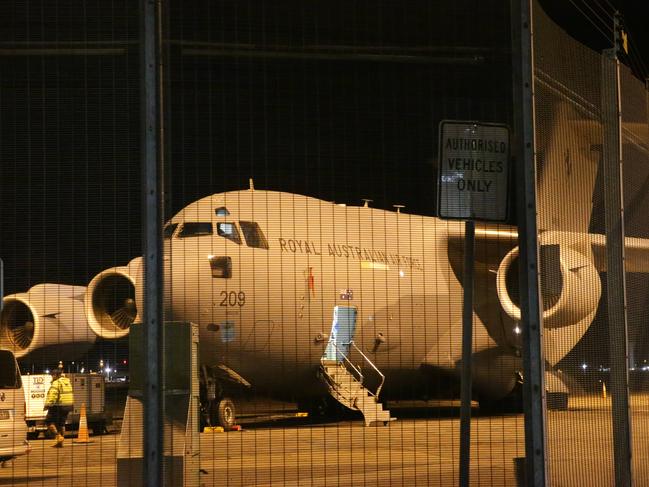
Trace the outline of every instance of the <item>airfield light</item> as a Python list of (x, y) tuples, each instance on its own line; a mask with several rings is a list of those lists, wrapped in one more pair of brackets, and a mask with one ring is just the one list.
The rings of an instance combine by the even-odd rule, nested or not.
[(49, 374), (50, 372), (49, 368), (48, 370), (47, 368), (45, 371), (46, 374)]
[(515, 325), (514, 331), (516, 334), (520, 334), (521, 332), (521, 328), (517, 325), (516, 327)]
[(588, 366), (587, 365), (586, 363), (583, 363), (581, 366), (583, 370), (586, 370)]
[(85, 371), (85, 367), (81, 367), (80, 372), (80, 373), (84, 373)]

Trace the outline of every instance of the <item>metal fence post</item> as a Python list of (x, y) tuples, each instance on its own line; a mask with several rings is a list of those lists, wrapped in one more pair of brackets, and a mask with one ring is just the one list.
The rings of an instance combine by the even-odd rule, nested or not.
[[(604, 137), (603, 157), (607, 268), (606, 276), (609, 331), (610, 368), (611, 368), (609, 389), (611, 393), (612, 407), (614, 463), (616, 486), (630, 486), (632, 482), (632, 460), (631, 423), (629, 403), (628, 348), (628, 331), (626, 301), (626, 284), (624, 264), (625, 258), (625, 239), (622, 166), (620, 70), (616, 49), (606, 50), (602, 58), (602, 117)], [(620, 30), (619, 17), (615, 15), (615, 29), (616, 44), (619, 39)]]
[(545, 399), (542, 315), (539, 284), (536, 191), (534, 80), (533, 37), (532, 9), (530, 0), (511, 0), (511, 8), (514, 126), (514, 163), (517, 180), (517, 210), (519, 243), (520, 299), (523, 324), (523, 341), (525, 434), (526, 456), (526, 485), (538, 487), (545, 485), (547, 476)]
[(163, 304), (163, 260), (162, 237), (163, 215), (163, 134), (161, 75), (161, 0), (141, 0), (140, 9), (141, 16), (142, 70), (141, 100), (143, 128), (142, 133), (143, 197), (144, 301), (143, 324), (145, 328), (144, 353), (146, 361), (144, 396), (144, 445), (143, 478), (147, 486), (162, 486), (163, 446), (162, 424), (163, 415), (162, 386)]
[(465, 224), (465, 245), (463, 291), (462, 347), (461, 394), (460, 453), (460, 470), (459, 475), (461, 487), (468, 487), (470, 483), (470, 453), (471, 431), (472, 363), (473, 323), (474, 268), (475, 264), (474, 252), (475, 230), (475, 222), (469, 219)]

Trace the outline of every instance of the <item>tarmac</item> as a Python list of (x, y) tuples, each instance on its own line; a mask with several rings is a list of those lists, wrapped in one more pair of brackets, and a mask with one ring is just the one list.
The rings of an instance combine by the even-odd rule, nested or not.
[[(456, 405), (443, 406), (391, 409), (398, 419), (387, 426), (365, 427), (359, 417), (327, 422), (297, 417), (289, 410), (242, 415), (242, 430), (222, 433), (200, 433), (200, 486), (456, 486), (459, 482), (459, 415)], [(547, 416), (548, 442), (548, 486), (608, 486), (614, 484), (610, 398), (592, 397), (571, 399), (569, 411), (548, 411)], [(8, 462), (0, 471), (0, 485), (31, 486), (115, 486), (117, 477), (116, 455), (119, 433), (113, 432), (107, 435), (91, 437), (92, 444), (76, 444), (69, 437), (63, 449), (50, 448), (51, 440), (38, 439), (32, 442), (32, 453)], [(523, 415), (482, 416), (474, 409), (471, 445), (471, 486), (517, 486), (517, 459), (525, 455)], [(635, 396), (632, 405), (635, 485), (649, 485), (649, 395)]]

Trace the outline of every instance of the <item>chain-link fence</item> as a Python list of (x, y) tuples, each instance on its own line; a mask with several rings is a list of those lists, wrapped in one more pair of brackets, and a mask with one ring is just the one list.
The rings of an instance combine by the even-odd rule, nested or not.
[[(537, 3), (534, 8), (536, 101), (539, 237), (545, 326), (544, 349), (549, 378), (547, 384), (548, 402), (555, 386), (570, 391), (567, 411), (547, 413), (549, 480), (553, 485), (623, 485), (629, 480), (631, 449), (635, 482), (641, 484), (646, 476), (643, 459), (643, 437), (647, 436), (641, 413), (647, 400), (644, 387), (646, 337), (643, 331), (646, 304), (647, 232), (644, 216), (647, 166), (647, 88), (623, 65), (618, 66), (616, 55), (624, 56), (621, 25), (619, 30), (620, 45), (600, 54), (576, 41), (550, 20)], [(558, 247), (554, 257), (543, 262), (543, 247)], [(611, 35), (614, 18), (610, 16)]]
[[(465, 266), (466, 240), (464, 222), (438, 219), (438, 176), (476, 200), (490, 200), (493, 173), (501, 173), (523, 138), (513, 80), (518, 78), (512, 34), (518, 27), (506, 2), (470, 0), (435, 2), (210, 1), (146, 3), (156, 17), (136, 2), (41, 2), (14, 0), (0, 4), (1, 257), (4, 262), (4, 304), (0, 318), (0, 347), (13, 351), (23, 372), (19, 381), (10, 353), (0, 357), (0, 457), (0, 485), (140, 485), (155, 478), (145, 453), (153, 451), (168, 485), (453, 485), (517, 485), (524, 477), (525, 421), (523, 410), (525, 315), (519, 268), (524, 259), (517, 226), (526, 210), (515, 206), (517, 187), (510, 191), (506, 221), (475, 223), (473, 268)], [(649, 145), (647, 89), (625, 66), (570, 37), (534, 3), (534, 38), (538, 229), (546, 394), (548, 485), (611, 485), (632, 471), (637, 484), (646, 478), (644, 418), (649, 373), (643, 318), (649, 283), (645, 215)], [(464, 285), (473, 273), (470, 433), (460, 434)], [(53, 369), (62, 369), (75, 393), (65, 429), (45, 414)], [(165, 341), (150, 343), (151, 313), (158, 301), (163, 314), (153, 318)], [(440, 137), (441, 121), (467, 128), (451, 137)], [(160, 395), (151, 394), (151, 373), (159, 368)], [(159, 195), (164, 218), (148, 216)], [(158, 365), (147, 360), (158, 344), (163, 357)], [(159, 424), (151, 424), (156, 403), (164, 411)], [(146, 284), (157, 257), (161, 273)], [(160, 434), (161, 445), (150, 443), (151, 427)], [(509, 135), (483, 135), (486, 125)], [(520, 166), (511, 169), (510, 186), (518, 180)], [(19, 449), (4, 450), (8, 437)]]

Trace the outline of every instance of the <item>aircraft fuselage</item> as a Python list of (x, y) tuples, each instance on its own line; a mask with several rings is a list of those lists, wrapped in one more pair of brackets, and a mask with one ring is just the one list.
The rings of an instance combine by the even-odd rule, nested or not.
[[(427, 354), (443, 339), (448, 340), (454, 326), (458, 331), (453, 340), (459, 340), (463, 289), (451, 268), (447, 252), (449, 233), (461, 234), (462, 224), (421, 216), (363, 207), (343, 206), (300, 195), (265, 191), (241, 191), (210, 196), (190, 205), (172, 219), (171, 224), (180, 224), (167, 243), (166, 261), (169, 281), (165, 301), (170, 319), (197, 322), (200, 328), (201, 362), (225, 364), (259, 388), (277, 391), (311, 386), (330, 333), (334, 306), (354, 306), (359, 310), (354, 342), (387, 377), (417, 370), (425, 363), (434, 366)], [(183, 235), (183, 227), (188, 223), (204, 224), (205, 234)], [(352, 350), (349, 358), (354, 363), (363, 364), (360, 355)], [(248, 236), (256, 224), (263, 235)]]

